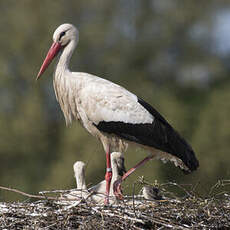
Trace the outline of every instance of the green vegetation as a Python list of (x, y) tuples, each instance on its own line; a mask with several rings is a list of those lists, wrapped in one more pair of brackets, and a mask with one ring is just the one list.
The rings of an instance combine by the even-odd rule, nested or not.
[[(225, 0), (211, 1), (180, 1), (174, 0), (138, 1), (134, 0), (120, 1), (95, 0), (89, 1), (56, 1), (9, 0), (0, 2), (1, 28), (0, 44), (1, 48), (0, 59), (0, 185), (17, 188), (26, 192), (33, 193), (43, 190), (72, 188), (74, 184), (72, 165), (77, 160), (88, 162), (86, 174), (88, 183), (97, 183), (103, 179), (105, 171), (105, 155), (102, 147), (96, 139), (92, 137), (77, 123), (66, 128), (64, 118), (55, 99), (52, 83), (53, 63), (39, 82), (35, 82), (36, 75), (52, 40), (52, 35), (57, 26), (68, 21), (79, 27), (80, 39), (79, 45), (71, 61), (71, 68), (75, 71), (81, 71), (95, 74), (122, 85), (153, 105), (192, 145), (200, 162), (198, 171), (186, 176), (172, 165), (154, 161), (147, 164), (128, 179), (124, 186), (127, 192), (132, 191), (132, 183), (142, 174), (150, 181), (157, 180), (163, 182), (172, 181), (189, 184), (198, 184), (199, 192), (206, 192), (219, 179), (230, 179), (230, 118), (230, 104), (229, 59), (230, 55), (229, 42), (222, 42), (221, 38), (228, 36), (230, 29), (230, 2)], [(147, 154), (144, 150), (131, 147), (126, 154), (126, 168), (130, 167)], [(13, 194), (0, 192), (0, 200), (19, 199)], [(221, 21), (229, 25), (228, 29), (225, 24), (226, 33), (221, 30)]]

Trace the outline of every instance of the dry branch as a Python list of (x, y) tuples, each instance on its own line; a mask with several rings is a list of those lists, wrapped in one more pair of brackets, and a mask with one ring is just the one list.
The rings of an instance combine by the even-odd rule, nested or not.
[[(230, 196), (225, 187), (229, 185), (229, 181), (220, 181), (211, 188), (210, 194), (214, 193), (214, 196), (209, 196), (205, 198), (195, 195), (194, 186), (191, 186), (191, 191), (186, 187), (173, 183), (169, 183), (157, 186), (162, 189), (164, 200), (145, 200), (139, 196), (134, 196), (134, 194), (130, 197), (126, 196), (124, 202), (111, 206), (96, 205), (87, 198), (78, 200), (59, 200), (58, 196), (65, 194), (69, 190), (61, 190), (40, 192), (43, 195), (32, 195), (18, 190), (0, 186), (0, 188), (11, 192), (15, 192), (27, 197), (40, 200), (33, 202), (18, 202), (12, 203), (0, 202), (0, 229), (31, 229), (31, 225), (35, 229), (162, 229), (205, 229), (230, 228)], [(167, 190), (167, 186), (176, 186), (184, 192), (186, 196), (178, 197)], [(45, 196), (48, 194), (59, 194), (54, 197), (50, 196)], [(142, 180), (142, 184), (150, 184)], [(223, 191), (222, 193), (219, 191), (220, 187)]]

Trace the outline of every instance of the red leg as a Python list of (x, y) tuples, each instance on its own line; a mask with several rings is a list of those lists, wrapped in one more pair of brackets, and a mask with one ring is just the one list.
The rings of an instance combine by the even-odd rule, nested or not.
[(110, 191), (110, 187), (112, 176), (111, 160), (110, 154), (111, 155), (109, 151), (106, 154), (106, 172), (105, 176), (106, 184), (106, 194), (105, 203), (106, 205), (109, 204), (109, 197)]
[(123, 199), (123, 197), (121, 189), (121, 185), (122, 181), (123, 181), (136, 170), (136, 169), (145, 164), (145, 163), (153, 158), (153, 156), (152, 155), (147, 157), (137, 164), (132, 168), (127, 171), (122, 177), (123, 178), (121, 178), (114, 182), (113, 187), (114, 192), (115, 196), (119, 199)]

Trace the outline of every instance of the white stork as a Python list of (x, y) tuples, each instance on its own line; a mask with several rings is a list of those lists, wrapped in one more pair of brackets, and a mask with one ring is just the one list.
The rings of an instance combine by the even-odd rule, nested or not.
[[(124, 88), (109, 81), (91, 74), (80, 72), (71, 72), (68, 67), (70, 59), (79, 39), (79, 34), (77, 29), (71, 24), (61, 24), (55, 31), (53, 35), (53, 43), (43, 63), (37, 76), (37, 80), (42, 75), (55, 56), (60, 53), (59, 59), (55, 70), (53, 83), (57, 99), (65, 116), (66, 124), (70, 124), (75, 120), (79, 120), (86, 130), (102, 142), (106, 155), (106, 162), (107, 166), (105, 178), (106, 180), (106, 193), (109, 195), (110, 184), (112, 175), (110, 157), (110, 152), (124, 152), (127, 147), (127, 143), (134, 143), (147, 149), (150, 153), (150, 155), (125, 174), (122, 179), (117, 182), (114, 189), (119, 195), (121, 182), (138, 167), (153, 158), (172, 161), (184, 171), (190, 172), (196, 169), (199, 164), (191, 147), (153, 107)], [(104, 202), (108, 203), (108, 199)]]

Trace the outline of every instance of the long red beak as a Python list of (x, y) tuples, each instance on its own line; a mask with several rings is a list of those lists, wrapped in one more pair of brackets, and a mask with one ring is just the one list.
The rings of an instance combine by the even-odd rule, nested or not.
[(57, 54), (58, 54), (62, 47), (60, 43), (56, 42), (54, 42), (50, 48), (44, 61), (37, 76), (36, 80), (38, 80), (40, 77), (44, 72), (52, 61)]

